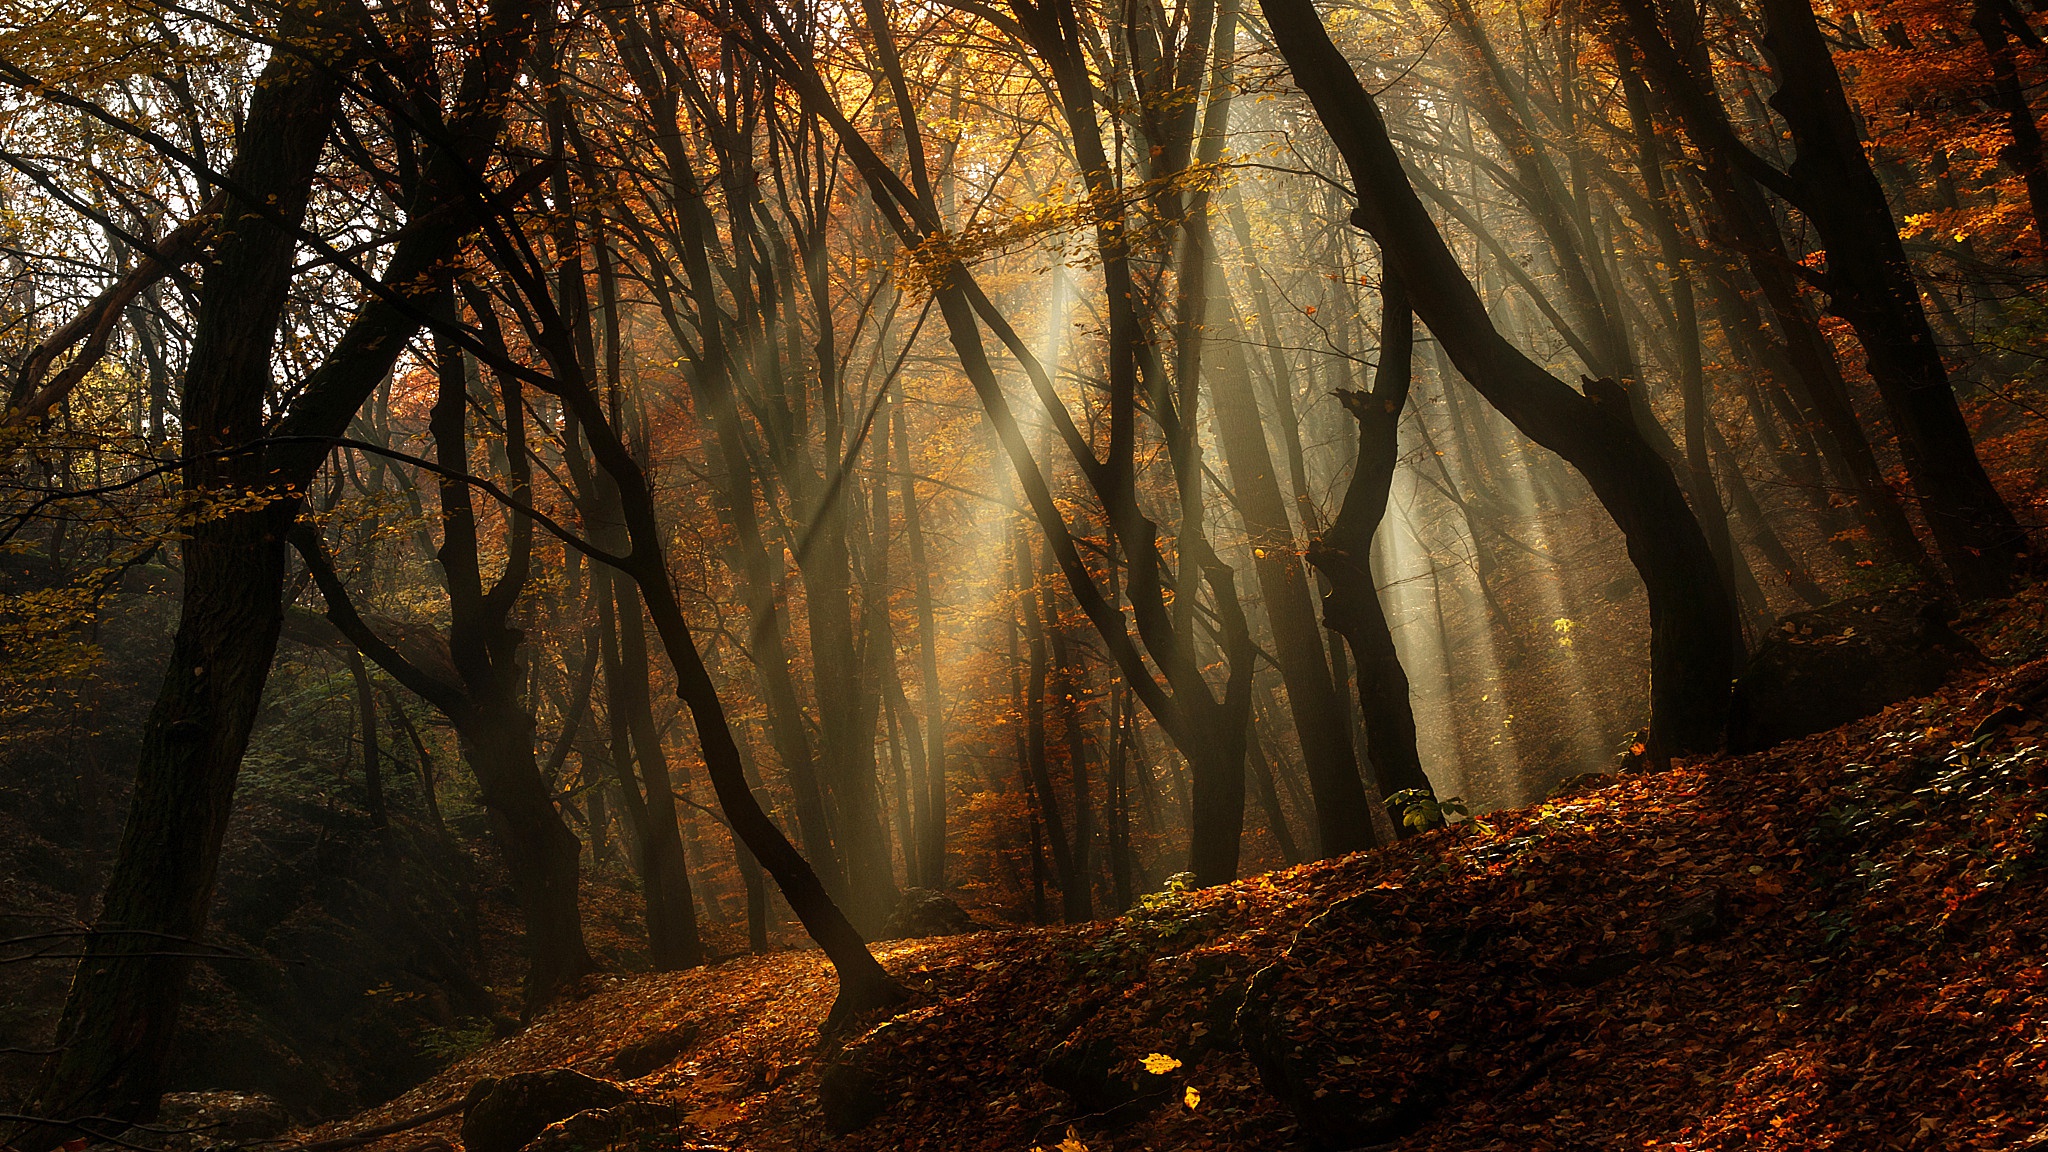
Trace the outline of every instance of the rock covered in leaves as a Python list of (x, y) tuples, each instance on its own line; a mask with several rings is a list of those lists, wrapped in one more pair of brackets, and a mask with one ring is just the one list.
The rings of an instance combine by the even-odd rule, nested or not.
[(977, 930), (977, 926), (967, 912), (951, 897), (933, 890), (913, 887), (904, 890), (896, 906), (876, 938), (880, 940), (913, 939), (962, 934)]
[(818, 1103), (829, 1131), (836, 1135), (844, 1135), (866, 1126), (887, 1108), (891, 1096), (881, 1075), (865, 1060), (863, 1051), (857, 1047), (841, 1052), (818, 1067)]
[(1106, 1116), (1144, 1104), (1164, 1100), (1171, 1092), (1172, 1084), (1160, 1075), (1151, 1075), (1131, 1057), (1129, 1046), (1115, 1037), (1091, 1033), (1072, 1035), (1054, 1046), (1040, 1066), (1039, 1073), (1046, 1083), (1066, 1094), (1079, 1114), (1091, 1116)]
[(1732, 752), (1756, 751), (1786, 740), (1830, 729), (1875, 713), (1890, 704), (1937, 690), (1962, 664), (1979, 658), (1974, 646), (1950, 627), (1950, 608), (1941, 600), (1917, 589), (1852, 598), (1784, 617), (1763, 642), (1735, 686), (1728, 739)]
[(687, 1025), (661, 1029), (620, 1049), (613, 1058), (613, 1069), (624, 1079), (639, 1079), (673, 1062), (697, 1040), (699, 1031), (695, 1026)]
[(161, 1101), (156, 1127), (168, 1131), (163, 1143), (170, 1149), (193, 1149), (234, 1145), (276, 1137), (292, 1126), (291, 1118), (280, 1102), (263, 1094), (226, 1091), (167, 1093)]
[(524, 1152), (720, 1152), (720, 1146), (698, 1140), (673, 1104), (644, 1101), (632, 1101), (607, 1107), (587, 1109), (550, 1124), (524, 1146)]
[(610, 1108), (628, 1102), (629, 1094), (617, 1084), (565, 1068), (551, 1068), (478, 1081), (470, 1090), (461, 1131), (464, 1152), (519, 1152), (553, 1123), (589, 1110)]

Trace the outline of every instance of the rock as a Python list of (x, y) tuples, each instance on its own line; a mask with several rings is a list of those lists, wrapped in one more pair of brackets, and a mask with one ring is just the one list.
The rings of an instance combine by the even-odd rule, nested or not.
[(1163, 1100), (1177, 1081), (1171, 1077), (1148, 1074), (1123, 1045), (1104, 1035), (1073, 1035), (1053, 1047), (1039, 1068), (1041, 1080), (1069, 1096), (1078, 1114), (1095, 1116)]
[(718, 1146), (696, 1140), (697, 1133), (686, 1124), (675, 1104), (632, 1101), (608, 1107), (583, 1110), (547, 1126), (523, 1148), (527, 1152), (718, 1152)]
[(223, 1091), (169, 1093), (163, 1096), (156, 1127), (176, 1130), (162, 1141), (170, 1149), (209, 1148), (261, 1140), (279, 1135), (293, 1126), (291, 1117), (280, 1103), (266, 1095)]
[(461, 1131), (465, 1152), (519, 1152), (551, 1124), (587, 1110), (608, 1108), (625, 1103), (630, 1095), (617, 1084), (563, 1068), (513, 1074), (500, 1080), (480, 1080), (470, 1091)]
[(1874, 713), (1901, 700), (1935, 691), (1962, 665), (1982, 658), (1973, 645), (1949, 627), (1950, 612), (1946, 603), (1921, 591), (1906, 591), (1853, 598), (1783, 618), (1766, 638), (1735, 685), (1730, 715), (1729, 746), (1734, 753), (1756, 751), (1786, 740), (1833, 728)]
[(657, 1032), (619, 1050), (613, 1058), (613, 1068), (623, 1079), (637, 1079), (672, 1063), (696, 1041), (699, 1030), (693, 1025), (685, 1025)]
[(909, 888), (904, 890), (895, 908), (876, 938), (880, 940), (909, 939), (962, 934), (977, 930), (977, 926), (967, 912), (951, 898), (940, 892), (921, 888)]
[[(1253, 975), (1236, 1019), (1241, 1041), (1268, 1089), (1294, 1112), (1302, 1136), (1312, 1149), (1345, 1149), (1393, 1140), (1417, 1128), (1432, 1115), (1456, 1077), (1440, 1046), (1423, 1046), (1412, 1064), (1382, 1046), (1384, 1018), (1357, 1030), (1325, 1028), (1321, 1013), (1304, 1011), (1318, 996), (1363, 999), (1376, 995), (1387, 1002), (1374, 1016), (1416, 1020), (1415, 1034), (1444, 1032), (1453, 1012), (1429, 1013), (1437, 979), (1470, 977), (1455, 956), (1489, 935), (1480, 925), (1445, 924), (1425, 942), (1418, 926), (1391, 917), (1380, 894), (1368, 893), (1342, 900), (1306, 924), (1280, 959)], [(1356, 963), (1370, 941), (1392, 946), (1404, 963), (1391, 972), (1429, 972), (1421, 985), (1385, 978), (1389, 969), (1361, 970)]]
[(867, 1125), (885, 1110), (889, 1102), (881, 1078), (875, 1075), (860, 1058), (859, 1052), (842, 1052), (838, 1057), (824, 1064), (819, 1071), (819, 1103), (828, 1128), (834, 1135), (843, 1136)]
[(1659, 920), (1659, 938), (1664, 949), (1709, 942), (1725, 934), (1729, 927), (1729, 915), (1723, 894), (1717, 889), (1708, 889), (1685, 900)]

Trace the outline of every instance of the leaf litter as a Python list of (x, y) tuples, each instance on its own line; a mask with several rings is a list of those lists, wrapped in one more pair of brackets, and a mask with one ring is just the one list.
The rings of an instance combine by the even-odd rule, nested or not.
[[(877, 956), (913, 990), (912, 1001), (827, 1054), (815, 1041), (835, 983), (814, 950), (745, 957), (682, 973), (591, 978), (581, 996), (384, 1106), (310, 1134), (333, 1138), (458, 1100), (478, 1078), (559, 1065), (609, 1077), (618, 1051), (668, 1031), (694, 1037), (676, 1059), (632, 1086), (675, 1107), (697, 1138), (740, 1149), (1292, 1149), (1314, 1144), (1279, 1094), (1383, 1104), (1399, 1121), (1383, 1149), (1855, 1150), (2048, 1147), (2048, 735), (2048, 596), (2034, 588), (1964, 624), (1995, 663), (1872, 718), (1753, 755), (1707, 759), (1414, 837), (1383, 851), (1310, 864), (1216, 888), (1152, 894), (1119, 920), (878, 945)], [(858, 1060), (883, 1097), (877, 1117), (845, 1136), (830, 1136), (816, 1098), (824, 1056)], [(371, 1152), (398, 1152), (460, 1137), (453, 1118), (369, 1145)], [(1239, 1024), (1254, 1017), (1284, 1076), (1276, 1082), (1248, 1055)], [(1068, 1088), (1047, 1081), (1060, 1053)]]

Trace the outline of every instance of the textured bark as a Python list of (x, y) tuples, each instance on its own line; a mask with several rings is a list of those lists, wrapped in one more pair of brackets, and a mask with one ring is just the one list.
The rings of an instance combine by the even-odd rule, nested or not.
[[(239, 769), (281, 628), (285, 548), (279, 498), (237, 508), (244, 495), (267, 490), (271, 479), (261, 453), (246, 447), (265, 434), (275, 332), (291, 285), (296, 236), (338, 100), (339, 81), (326, 67), (280, 51), (256, 81), (230, 176), (278, 216), (275, 221), (256, 205), (231, 198), (213, 260), (201, 277), (199, 317), (181, 392), (185, 491), (196, 509), (212, 498), (230, 507), (198, 518), (182, 546), (184, 592), (176, 634), (155, 705), (145, 722), (129, 815), (101, 907), (60, 1019), (56, 1054), (45, 1066), (31, 1112), (56, 1119), (95, 1116), (125, 1123), (153, 1119), (163, 1087), (185, 983), (204, 931)], [(38, 1152), (76, 1134), (46, 1125), (10, 1137), (17, 1149)]]
[(1581, 472), (1622, 532), (1650, 599), (1652, 737), (1661, 752), (1706, 751), (1721, 743), (1739, 634), (1734, 601), (1671, 469), (1636, 433), (1623, 389), (1598, 383), (1583, 396), (1536, 365), (1501, 337), (1408, 181), (1376, 105), (1325, 32), (1310, 0), (1262, 0), (1275, 41), (1351, 171), (1361, 200), (1353, 220), (1371, 234), (1411, 295), (1416, 313), (1431, 329), (1465, 378), (1532, 440), (1562, 456)]
[(1347, 638), (1357, 670), (1358, 695), (1366, 733), (1366, 750), (1382, 799), (1402, 791), (1432, 789), (1420, 763), (1409, 684), (1380, 602), (1371, 566), (1374, 536), (1384, 517), (1398, 457), (1398, 430), (1412, 381), (1413, 319), (1399, 273), (1384, 272), (1381, 288), (1383, 304), (1379, 364), (1372, 391), (1344, 390), (1336, 395), (1358, 425), (1359, 433), (1353, 473), (1337, 516), (1310, 547), (1309, 557), (1331, 585), (1323, 603), (1327, 626)]

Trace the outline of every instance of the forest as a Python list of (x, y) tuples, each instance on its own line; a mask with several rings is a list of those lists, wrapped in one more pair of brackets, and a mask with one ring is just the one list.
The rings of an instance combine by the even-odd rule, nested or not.
[(0, 1049), (0, 1148), (10, 1152), (677, 1152), (752, 1149), (1989, 1149), (2048, 1143), (2048, 587), (2032, 550), (2048, 509), (2048, 43), (2039, 0), (0, 0)]

